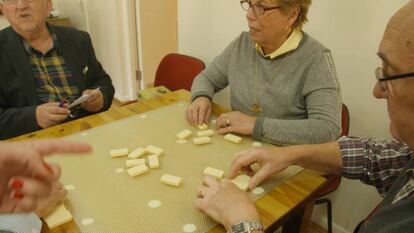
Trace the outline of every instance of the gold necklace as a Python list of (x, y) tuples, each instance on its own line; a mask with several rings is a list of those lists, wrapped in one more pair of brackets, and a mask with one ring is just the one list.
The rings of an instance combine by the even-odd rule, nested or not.
[(258, 96), (258, 92), (257, 94), (258, 88), (258, 83), (257, 68), (258, 64), (257, 63), (257, 56), (258, 56), (255, 52), (255, 84), (254, 91), (253, 96), (254, 94), (254, 101), (250, 109), (253, 113), (257, 114), (262, 112), (262, 109), (259, 103)]
[[(261, 92), (259, 93), (258, 87), (259, 83), (259, 79), (257, 74), (258, 66), (257, 58), (258, 56), (256, 52), (255, 55), (255, 83), (253, 93), (254, 101), (251, 106), (249, 110), (257, 115), (263, 111), (261, 106), (260, 105), (259, 100), (259, 96), (261, 96)], [(289, 57), (290, 55), (293, 50), (291, 51), (290, 51), (285, 55), (280, 55), (285, 57), (282, 59), (287, 59), (288, 55)], [(276, 79), (277, 74), (279, 73), (281, 69), (279, 69), (276, 73), (274, 77), (271, 81), (270, 86), (275, 78)], [(284, 61), (283, 61), (279, 64), (279, 68), (282, 65)]]

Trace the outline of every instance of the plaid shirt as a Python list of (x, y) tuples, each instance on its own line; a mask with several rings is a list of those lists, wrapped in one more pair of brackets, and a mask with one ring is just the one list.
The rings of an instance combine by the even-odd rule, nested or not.
[(343, 137), (338, 140), (341, 150), (343, 162), (342, 176), (352, 179), (358, 179), (367, 184), (375, 186), (380, 194), (384, 196), (401, 172), (406, 172), (410, 178), (396, 196), (392, 203), (395, 203), (408, 197), (414, 193), (414, 169), (408, 169), (404, 170), (404, 168), (411, 158), (413, 153), (409, 147), (405, 144), (396, 140), (390, 141), (378, 141), (371, 139), (364, 139)]
[(62, 100), (67, 100), (71, 103), (80, 94), (78, 88), (70, 70), (64, 58), (59, 53), (57, 37), (53, 32), (51, 32), (53, 40), (52, 48), (44, 54), (43, 54), (35, 49), (27, 42), (23, 40), (24, 47), (29, 56), (31, 68), (36, 83), (37, 91), (37, 102), (40, 104), (51, 102), (58, 102)]

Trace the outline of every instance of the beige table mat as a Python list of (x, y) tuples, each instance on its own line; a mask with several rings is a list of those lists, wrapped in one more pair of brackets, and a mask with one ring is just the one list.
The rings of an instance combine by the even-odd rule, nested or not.
[[(84, 156), (58, 156), (52, 157), (48, 160), (61, 164), (63, 170), (61, 182), (65, 185), (73, 185), (76, 190), (71, 190), (65, 203), (82, 232), (89, 233), (110, 233), (119, 232), (126, 233), (149, 232), (182, 232), (184, 224), (195, 224), (197, 228), (196, 232), (205, 232), (217, 224), (206, 215), (197, 211), (192, 204), (196, 194), (196, 190), (200, 185), (203, 178), (203, 169), (208, 166), (224, 170), (227, 178), (233, 153), (252, 147), (253, 141), (245, 136), (240, 144), (233, 144), (224, 140), (222, 135), (214, 134), (211, 144), (199, 146), (194, 145), (191, 140), (184, 144), (177, 144), (175, 135), (184, 129), (193, 130), (193, 137), (198, 130), (189, 125), (184, 118), (184, 113), (188, 103), (180, 102), (173, 104), (72, 135), (66, 138), (92, 143), (94, 150), (93, 154)], [(151, 144), (165, 150), (160, 159), (160, 169), (150, 169), (148, 173), (131, 179), (126, 172), (118, 174), (114, 171), (119, 168), (125, 168), (126, 157), (118, 158), (111, 158), (108, 153), (111, 149), (127, 147), (131, 151)], [(262, 186), (267, 192), (274, 186), (298, 173), (302, 169), (298, 167), (291, 167), (282, 173), (266, 181)], [(159, 180), (161, 175), (166, 173), (183, 177), (183, 183), (181, 187), (177, 188), (161, 184)], [(153, 209), (148, 207), (149, 200), (158, 200), (162, 202), (161, 207)], [(90, 218), (95, 221), (89, 225), (82, 225), (82, 220)], [(251, 194), (253, 201), (260, 197)], [(210, 129), (215, 129), (212, 123)]]

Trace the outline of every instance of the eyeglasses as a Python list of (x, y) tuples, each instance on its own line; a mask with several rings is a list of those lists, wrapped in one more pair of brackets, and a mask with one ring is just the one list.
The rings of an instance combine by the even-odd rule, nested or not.
[(383, 92), (387, 90), (387, 86), (385, 82), (385, 81), (401, 79), (408, 78), (414, 78), (414, 73), (408, 73), (396, 75), (390, 76), (385, 76), (382, 68), (381, 67), (377, 67), (375, 71), (375, 75), (379, 84), (379, 85)]
[(266, 7), (260, 4), (261, 3), (253, 4), (250, 2), (252, 1), (242, 0), (244, 1), (240, 1), (241, 6), (243, 10), (247, 11), (251, 8), (252, 8), (254, 13), (256, 16), (260, 16), (264, 15), (266, 11), (277, 9), (281, 8), (279, 7), (281, 6)]
[[(5, 4), (12, 5), (16, 5), (19, 1), (19, 0), (3, 0), (1, 1)], [(32, 3), (40, 0), (21, 0), (23, 2), (28, 3)]]

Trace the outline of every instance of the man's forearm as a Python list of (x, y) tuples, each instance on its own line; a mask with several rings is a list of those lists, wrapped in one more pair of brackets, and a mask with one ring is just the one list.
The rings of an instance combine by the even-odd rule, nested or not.
[(300, 167), (308, 168), (320, 171), (325, 173), (332, 174), (340, 174), (342, 170), (342, 160), (340, 148), (338, 142), (332, 142), (328, 143), (311, 145), (306, 145), (294, 146), (286, 148), (292, 156), (292, 164), (302, 166)]

